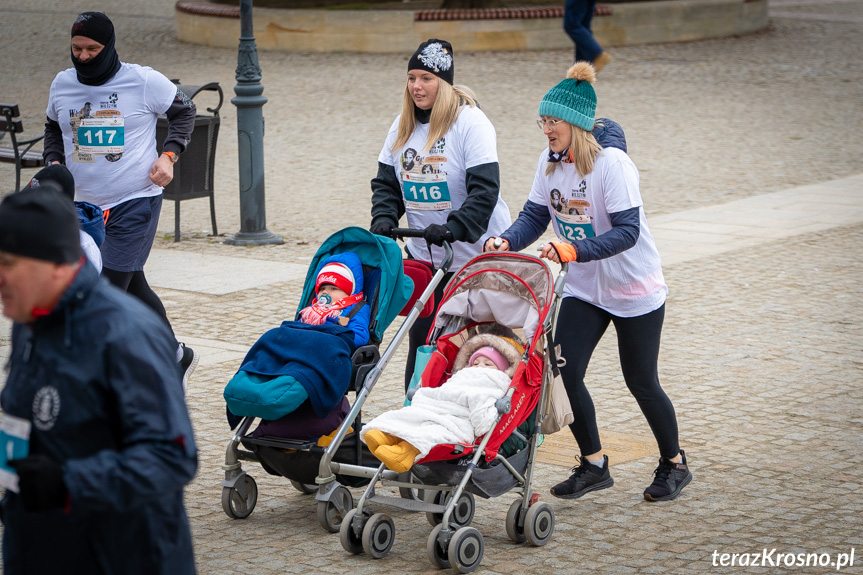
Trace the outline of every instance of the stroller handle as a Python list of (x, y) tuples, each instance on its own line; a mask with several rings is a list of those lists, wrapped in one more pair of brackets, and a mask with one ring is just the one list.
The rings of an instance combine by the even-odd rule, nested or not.
[[(390, 233), (390, 236), (396, 239), (409, 238), (423, 238), (423, 230), (407, 228), (393, 228)], [(445, 251), (445, 255), (438, 269), (444, 270), (445, 273), (450, 269), (453, 259), (453, 252), (450, 242), (444, 240), (443, 247)]]
[(423, 238), (423, 230), (407, 228), (393, 228), (389, 234), (394, 238)]

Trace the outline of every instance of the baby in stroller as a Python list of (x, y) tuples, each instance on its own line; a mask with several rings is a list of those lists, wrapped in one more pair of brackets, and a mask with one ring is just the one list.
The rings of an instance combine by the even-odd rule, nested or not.
[(368, 422), (361, 432), (361, 438), (375, 457), (384, 463), (388, 469), (401, 473), (409, 470), (415, 462), (426, 456), (435, 445), (454, 443), (470, 443), (492, 429), (499, 415), (494, 403), (505, 395), (519, 359), (524, 352), (524, 347), (513, 333), (508, 332), (509, 337), (481, 332), (467, 340), (458, 352), (453, 367), (453, 375), (440, 387), (422, 387), (417, 390), (410, 405), (383, 414)]
[[(293, 430), (326, 434), (338, 425), (346, 411), (345, 392), (350, 381), (351, 353), (369, 342), (370, 310), (363, 297), (363, 267), (358, 256), (350, 251), (331, 256), (322, 262), (315, 283), (315, 297), (310, 305), (298, 312), (299, 321), (286, 321), (262, 335), (247, 354), (238, 372), (227, 384), (224, 394), (230, 416), (254, 416), (273, 422), (291, 414), (290, 429), (271, 429), (266, 422), (259, 433), (268, 432), (280, 436), (291, 436)], [(321, 433), (317, 425), (309, 427), (316, 420), (330, 429)]]
[(319, 325), (330, 322), (349, 327), (354, 333), (354, 348), (364, 345), (369, 342), (369, 332), (370, 310), (364, 304), (362, 265), (357, 255), (349, 252), (332, 256), (325, 261), (316, 278), (315, 289), (316, 296), (311, 305), (299, 311), (301, 322), (312, 325)]

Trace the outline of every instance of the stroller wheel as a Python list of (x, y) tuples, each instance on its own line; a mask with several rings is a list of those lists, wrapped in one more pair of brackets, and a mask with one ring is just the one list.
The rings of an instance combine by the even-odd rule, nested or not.
[(333, 493), (328, 501), (318, 501), (317, 510), (317, 515), (320, 525), (330, 533), (336, 533), (340, 531), (340, 527), (343, 519), (353, 507), (353, 498), (349, 490), (345, 487), (340, 485), (334, 489)]
[(440, 569), (448, 569), (451, 565), (447, 551), (447, 547), (439, 536), (442, 529), (442, 525), (438, 523), (432, 530), (427, 541), (427, 553), (432, 565)]
[(537, 546), (545, 545), (550, 539), (554, 530), (555, 521), (553, 509), (548, 503), (540, 502), (531, 506), (528, 510), (525, 518), (524, 533), (528, 542), (532, 545)]
[[(453, 510), (450, 516), (450, 522), (461, 528), (470, 524), (475, 513), (475, 498), (470, 492), (463, 492), (453, 507)], [(437, 493), (435, 497), (434, 502), (440, 505), (448, 505), (452, 498), (452, 492), (442, 492)], [(431, 525), (435, 525), (440, 524), (443, 519), (444, 513), (427, 512), (427, 519)]]
[[(423, 501), (424, 499), (424, 493), (422, 489), (415, 489), (407, 487), (399, 487), (399, 494), (401, 498), (410, 500)], [(417, 483), (421, 485), (416, 479), (410, 471), (409, 471), (399, 475), (399, 481), (407, 483)]]
[(363, 552), (362, 535), (367, 519), (366, 515), (361, 518), (361, 528), (357, 531), (353, 525), (357, 509), (351, 509), (344, 518), (340, 526), (340, 541), (344, 549), (352, 554), (359, 554)]
[(367, 554), (376, 559), (382, 558), (388, 554), (394, 542), (395, 534), (395, 528), (394, 523), (390, 516), (382, 513), (375, 513), (368, 521), (365, 525), (362, 532), (362, 548)]
[(470, 573), (477, 569), (482, 559), (484, 552), (484, 544), (482, 535), (478, 530), (472, 527), (463, 527), (457, 530), (450, 541), (448, 552), (448, 557), (451, 565), (455, 567), (462, 573)]
[(522, 503), (522, 499), (518, 499), (512, 503), (507, 513), (505, 526), (507, 535), (514, 543), (523, 543), (526, 539), (524, 525), (519, 523), (519, 516), (523, 506)]
[(294, 480), (290, 480), (291, 485), (297, 490), (304, 494), (312, 494), (317, 492), (318, 488), (317, 484), (307, 484)]
[(467, 492), (463, 492), (455, 504), (451, 518), (455, 522), (461, 527), (468, 526), (471, 522), (475, 513), (475, 499), (472, 493)]
[(225, 513), (230, 517), (234, 519), (245, 519), (251, 514), (255, 507), (258, 493), (256, 482), (250, 475), (244, 475), (233, 487), (223, 487), (222, 494), (222, 506)]

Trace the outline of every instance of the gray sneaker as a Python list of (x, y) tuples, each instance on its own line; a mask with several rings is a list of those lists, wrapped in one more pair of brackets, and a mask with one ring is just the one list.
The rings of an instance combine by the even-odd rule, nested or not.
[(579, 465), (572, 468), (572, 475), (566, 480), (552, 487), (550, 492), (553, 496), (564, 499), (571, 499), (578, 498), (592, 491), (604, 489), (612, 486), (614, 482), (610, 475), (608, 457), (604, 455), (604, 464), (601, 469), (591, 463), (584, 457), (576, 456)]

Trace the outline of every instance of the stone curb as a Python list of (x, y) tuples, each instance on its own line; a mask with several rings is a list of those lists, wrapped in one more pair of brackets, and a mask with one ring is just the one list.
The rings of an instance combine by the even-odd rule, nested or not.
[[(445, 37), (462, 51), (511, 51), (561, 49), (572, 48), (572, 42), (562, 29), (562, 6), (541, 8), (441, 11), (325, 10), (254, 8), (256, 47), (265, 50), (328, 52), (408, 53), (428, 37)], [(603, 5), (596, 7), (593, 31), (600, 43), (607, 46), (684, 41), (752, 33), (764, 28), (768, 25), (767, 0), (665, 0), (656, 2), (638, 2), (615, 4), (613, 9)], [(206, 0), (182, 0), (176, 3), (175, 16), (178, 40), (190, 43), (222, 47), (235, 47), (240, 31), (238, 7), (214, 4)]]

